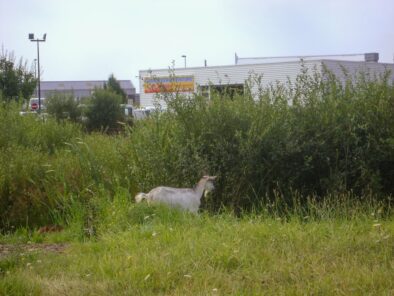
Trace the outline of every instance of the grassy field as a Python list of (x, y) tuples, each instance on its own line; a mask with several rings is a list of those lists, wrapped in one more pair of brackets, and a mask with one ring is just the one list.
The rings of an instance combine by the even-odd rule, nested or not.
[[(205, 213), (195, 216), (164, 208), (130, 204), (125, 207), (115, 207), (108, 214), (105, 227), (98, 227), (96, 238), (80, 239), (70, 227), (59, 233), (43, 235), (21, 231), (1, 237), (1, 244), (11, 243), (14, 248), (9, 254), (0, 256), (0, 295), (231, 295), (394, 295), (394, 219), (380, 217), (377, 211), (351, 218), (336, 218), (320, 219), (292, 216), (286, 219), (273, 216), (248, 214), (240, 219), (229, 213), (212, 216)], [(37, 242), (49, 244), (66, 243), (63, 252), (40, 250), (28, 246), (36, 246)]]
[[(374, 78), (362, 72), (345, 82), (328, 72), (322, 75), (304, 69), (294, 84), (262, 87), (260, 77), (251, 77), (247, 88), (257, 87), (258, 93), (233, 94), (229, 92), (213, 92), (210, 97), (173, 95), (163, 96), (169, 112), (154, 112), (145, 120), (120, 123), (116, 129), (90, 133), (86, 126), (50, 116), (44, 120), (34, 116), (19, 116), (20, 106), (16, 103), (2, 103), (0, 114), (0, 295), (394, 295), (394, 215), (393, 211), (394, 141), (394, 90), (389, 73)], [(161, 207), (137, 206), (132, 200), (136, 193), (148, 191), (159, 185), (190, 188), (205, 174), (218, 176), (213, 194), (202, 202), (200, 215), (191, 215)], [(59, 225), (65, 229), (56, 233), (39, 234), (38, 228), (50, 225)]]

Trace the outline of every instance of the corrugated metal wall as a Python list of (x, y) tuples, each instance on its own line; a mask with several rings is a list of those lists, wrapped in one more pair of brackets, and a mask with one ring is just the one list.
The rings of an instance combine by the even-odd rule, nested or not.
[(382, 74), (387, 70), (391, 72), (391, 79), (394, 83), (394, 64), (390, 64), (371, 62), (342, 61), (327, 60), (323, 60), (322, 63), (324, 63), (330, 71), (332, 71), (338, 78), (343, 79), (346, 77), (342, 69), (346, 69), (349, 75), (353, 77), (358, 74), (362, 73), (368, 73), (371, 75), (377, 75)]
[[(301, 70), (302, 64), (298, 61), (294, 62), (287, 62), (258, 64), (236, 65), (211, 67), (183, 68), (175, 69), (171, 75), (182, 76), (183, 75), (193, 75), (195, 80), (196, 90), (198, 86), (202, 86), (211, 84), (215, 85), (244, 84), (247, 79), (254, 75), (261, 75), (261, 80), (262, 86), (266, 86), (272, 83), (278, 82), (285, 83), (289, 80), (293, 82)], [(387, 68), (394, 72), (394, 64), (382, 64), (371, 62), (358, 62), (325, 60), (315, 60), (313, 61), (305, 61), (304, 64), (307, 69), (311, 73), (315, 70), (319, 72), (322, 70), (322, 62), (336, 75), (343, 78), (343, 73), (341, 65), (347, 69), (351, 75), (358, 71), (369, 71), (372, 73), (383, 73)], [(146, 77), (164, 77), (170, 75), (169, 69), (162, 69), (160, 70), (148, 70), (140, 71), (140, 103), (142, 107), (153, 106), (156, 95), (151, 93), (144, 93), (144, 83), (143, 79)]]

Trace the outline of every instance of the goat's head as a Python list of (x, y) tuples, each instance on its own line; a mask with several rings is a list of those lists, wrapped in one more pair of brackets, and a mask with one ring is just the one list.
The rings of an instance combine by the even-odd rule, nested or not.
[(205, 181), (204, 192), (205, 190), (205, 195), (210, 192), (214, 190), (214, 182), (217, 177), (218, 176), (209, 176), (205, 175), (207, 176), (203, 176), (203, 178)]

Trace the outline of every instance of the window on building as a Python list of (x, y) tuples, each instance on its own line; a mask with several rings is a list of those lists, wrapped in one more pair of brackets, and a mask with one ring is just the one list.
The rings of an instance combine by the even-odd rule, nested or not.
[(218, 94), (227, 96), (231, 98), (232, 98), (236, 95), (243, 95), (244, 93), (244, 88), (245, 88), (243, 84), (228, 84), (224, 85), (213, 85), (201, 86), (199, 87), (199, 91), (200, 95), (207, 97), (210, 97), (212, 93), (218, 93)]

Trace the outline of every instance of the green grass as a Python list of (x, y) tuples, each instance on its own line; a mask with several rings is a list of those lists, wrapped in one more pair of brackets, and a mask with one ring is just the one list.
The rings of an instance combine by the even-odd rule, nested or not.
[[(69, 245), (64, 253), (36, 253), (16, 252), (12, 255), (0, 257), (0, 294), (7, 295), (227, 295), (394, 295), (393, 273), (394, 269), (394, 221), (391, 217), (378, 219), (371, 213), (348, 219), (335, 218), (317, 219), (291, 217), (286, 220), (262, 215), (246, 215), (239, 219), (228, 213), (213, 216), (205, 213), (195, 216), (164, 208), (132, 204), (125, 207), (108, 208), (108, 217), (112, 215), (117, 222), (110, 224), (110, 217), (105, 218), (107, 227), (98, 227), (96, 238), (84, 242), (65, 234), (48, 235), (42, 238), (43, 242), (69, 241)], [(11, 242), (15, 235), (0, 237), (2, 242)], [(23, 232), (19, 232), (19, 237), (27, 237)]]
[[(280, 85), (259, 91), (258, 101), (247, 95), (212, 94), (211, 98), (175, 96), (166, 98), (169, 112), (153, 114), (149, 119), (139, 121), (119, 134), (86, 133), (80, 125), (53, 119), (42, 120), (33, 116), (20, 116), (18, 104), (2, 104), (0, 111), (0, 295), (317, 295), (394, 295), (394, 214), (392, 209), (394, 142), (394, 118), (391, 111), (394, 105), (394, 87), (390, 84), (389, 73), (369, 82), (361, 73), (355, 81), (350, 80), (344, 85), (336, 77), (308, 76), (304, 72), (290, 89)], [(203, 214), (195, 216), (161, 207), (137, 206), (130, 200), (139, 191), (147, 192), (156, 186), (191, 187), (204, 174), (218, 175), (214, 194), (202, 203)], [(65, 230), (59, 233), (41, 235), (36, 229), (49, 224), (63, 225)], [(64, 253), (51, 252), (46, 249), (67, 244)]]

